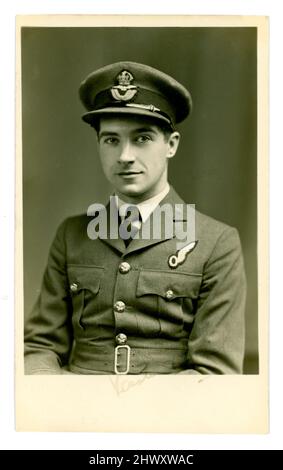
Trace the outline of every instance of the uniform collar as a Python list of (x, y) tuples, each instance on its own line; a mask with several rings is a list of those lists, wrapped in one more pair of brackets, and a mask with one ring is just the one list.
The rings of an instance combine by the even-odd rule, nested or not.
[[(110, 227), (111, 212), (109, 203), (106, 208), (108, 220), (107, 229), (107, 234), (106, 238), (100, 238), (105, 243), (106, 243), (119, 252), (124, 255), (144, 249), (148, 247), (165, 241), (175, 237), (167, 234), (162, 225), (161, 230), (161, 236), (157, 238), (150, 237), (147, 239), (133, 239), (126, 249), (124, 242), (121, 238), (111, 238)], [(173, 223), (177, 222), (186, 221), (186, 205), (184, 202), (171, 186), (169, 191), (164, 198), (162, 193), (163, 200), (159, 201), (160, 206), (167, 204), (171, 205), (175, 208), (172, 215), (173, 217)], [(183, 217), (180, 217), (180, 215), (176, 209), (176, 204), (180, 207), (184, 207)], [(157, 205), (149, 216), (147, 221), (150, 223), (154, 215), (153, 212), (157, 210)], [(115, 197), (117, 204), (118, 202), (118, 196)], [(160, 193), (158, 196), (160, 197)]]

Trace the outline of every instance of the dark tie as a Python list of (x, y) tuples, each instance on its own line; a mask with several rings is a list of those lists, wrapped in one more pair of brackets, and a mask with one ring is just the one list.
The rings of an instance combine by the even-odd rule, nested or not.
[(142, 221), (140, 212), (137, 206), (131, 205), (133, 206), (128, 206), (125, 216), (122, 221), (119, 228), (120, 237), (123, 239), (126, 246), (127, 247), (134, 237), (140, 228), (141, 224)]

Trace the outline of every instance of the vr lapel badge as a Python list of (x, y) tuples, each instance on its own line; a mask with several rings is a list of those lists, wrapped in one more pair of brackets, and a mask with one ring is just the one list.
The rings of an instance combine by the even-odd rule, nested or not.
[(111, 89), (111, 93), (113, 98), (118, 101), (126, 101), (126, 102), (130, 100), (136, 95), (137, 91), (137, 87), (133, 85), (131, 85), (131, 83), (134, 79), (133, 75), (129, 72), (126, 70), (124, 70), (118, 75), (117, 80), (119, 84), (120, 85), (114, 86)]
[(183, 264), (188, 254), (189, 253), (194, 250), (198, 242), (199, 241), (194, 241), (185, 246), (179, 250), (177, 251), (175, 255), (171, 255), (168, 260), (169, 267), (173, 268), (171, 269), (176, 269), (179, 265)]

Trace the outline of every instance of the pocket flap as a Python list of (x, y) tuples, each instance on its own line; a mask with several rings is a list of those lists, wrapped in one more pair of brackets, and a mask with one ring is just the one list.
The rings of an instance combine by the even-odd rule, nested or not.
[(141, 270), (139, 276), (136, 295), (138, 297), (149, 294), (159, 295), (169, 301), (179, 297), (185, 297), (196, 298), (198, 295), (200, 286), (202, 279), (202, 274), (179, 273), (168, 271)]
[(102, 276), (104, 268), (99, 266), (89, 266), (69, 265), (67, 269), (68, 269), (68, 274), (69, 280), (70, 290), (74, 295), (83, 289), (90, 290), (93, 294), (97, 294), (99, 290)]

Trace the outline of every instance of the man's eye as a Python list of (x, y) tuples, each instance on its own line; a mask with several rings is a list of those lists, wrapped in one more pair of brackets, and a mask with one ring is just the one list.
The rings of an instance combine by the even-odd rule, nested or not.
[(118, 139), (114, 137), (107, 137), (109, 138), (104, 138), (103, 141), (104, 144), (107, 144), (114, 145), (118, 143)]
[(145, 142), (151, 141), (151, 140), (150, 136), (146, 135), (141, 135), (137, 137), (136, 140), (137, 143), (147, 143)]

